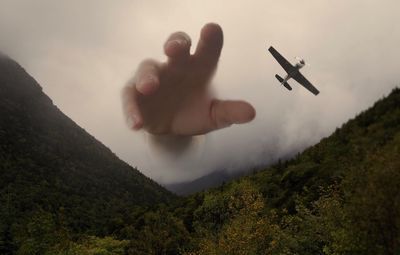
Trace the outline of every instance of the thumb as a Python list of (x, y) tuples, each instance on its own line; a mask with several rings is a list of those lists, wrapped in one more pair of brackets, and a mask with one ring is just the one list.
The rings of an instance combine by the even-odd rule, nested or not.
[(232, 100), (214, 100), (211, 105), (210, 114), (211, 129), (219, 129), (227, 127), (233, 124), (241, 124), (246, 123), (254, 119), (256, 114), (255, 110), (252, 105), (244, 101)]

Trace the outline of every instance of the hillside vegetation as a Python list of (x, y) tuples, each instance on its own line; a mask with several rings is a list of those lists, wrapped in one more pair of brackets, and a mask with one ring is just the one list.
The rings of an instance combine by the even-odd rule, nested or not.
[(43, 93), (41, 88), (18, 64), (4, 57), (0, 57), (0, 254), (13, 253), (18, 247), (30, 251), (23, 254), (43, 254), (45, 248), (57, 241), (58, 236), (77, 233), (82, 233), (101, 236), (112, 233), (136, 206), (145, 207), (175, 199), (172, 194), (118, 158), (107, 148), (77, 125), (54, 106), (51, 100)]
[[(399, 254), (400, 248), (400, 89), (394, 89), (388, 97), (380, 100), (370, 109), (362, 113), (339, 128), (331, 135), (289, 161), (282, 162), (256, 173), (202, 193), (198, 193), (180, 201), (177, 205), (138, 215), (132, 223), (126, 222), (126, 227), (117, 233), (121, 238), (133, 240), (128, 245), (129, 254), (303, 254)], [(131, 235), (127, 234), (130, 227), (136, 231)]]

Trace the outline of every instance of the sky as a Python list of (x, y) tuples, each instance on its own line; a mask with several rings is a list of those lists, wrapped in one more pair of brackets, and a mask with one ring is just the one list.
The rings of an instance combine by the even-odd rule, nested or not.
[[(121, 158), (151, 178), (161, 183), (170, 183), (191, 180), (216, 170), (241, 171), (270, 163), (298, 152), (326, 137), (348, 120), (369, 107), (400, 84), (399, 70), (400, 50), (400, 17), (398, 13), (400, 2), (396, 0), (332, 0), (283, 0), (223, 1), (207, 0), (199, 1), (153, 0), (148, 1), (128, 0), (105, 1), (97, 0), (0, 0), (0, 49), (19, 62), (41, 85), (44, 91), (63, 112), (116, 153)], [(170, 33), (183, 30), (191, 36), (194, 49), (201, 27), (207, 22), (215, 22), (221, 25), (224, 32), (224, 44), (218, 70), (212, 84), (221, 99), (244, 99), (251, 103), (257, 111), (256, 120), (244, 125), (237, 125), (196, 138), (194, 145), (185, 155), (173, 158), (163, 155), (150, 145), (145, 132), (132, 132), (125, 125), (121, 109), (120, 91), (141, 61), (148, 57), (166, 61), (161, 47)], [(303, 57), (309, 65), (302, 69), (302, 73), (322, 92), (317, 97), (292, 81), (288, 82), (295, 88), (290, 92), (280, 86), (273, 76), (277, 73), (283, 76), (284, 72), (267, 51), (271, 44), (292, 62), (296, 56)]]

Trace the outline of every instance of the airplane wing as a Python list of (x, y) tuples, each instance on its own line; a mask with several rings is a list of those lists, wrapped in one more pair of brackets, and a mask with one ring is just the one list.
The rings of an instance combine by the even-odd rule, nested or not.
[(302, 85), (303, 86), (308, 90), (315, 95), (318, 95), (319, 93), (318, 89), (317, 89), (299, 72), (297, 72), (292, 78)]
[(291, 63), (284, 58), (280, 53), (271, 46), (268, 50), (278, 62), (285, 70), (287, 73), (291, 72), (294, 67)]

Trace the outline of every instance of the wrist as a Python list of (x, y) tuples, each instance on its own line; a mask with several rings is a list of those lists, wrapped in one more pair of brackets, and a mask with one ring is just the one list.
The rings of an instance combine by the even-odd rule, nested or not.
[(166, 152), (173, 152), (179, 154), (183, 153), (185, 150), (189, 148), (193, 141), (194, 140), (192, 136), (187, 136), (165, 135), (155, 135), (148, 133), (146, 133), (147, 142), (149, 143), (150, 147), (153, 147)]
[(145, 132), (145, 137), (148, 147), (150, 156), (151, 155), (167, 159), (176, 159), (182, 156), (193, 156), (198, 157), (203, 154), (203, 151), (205, 139), (205, 135), (193, 136), (166, 135), (156, 135)]

